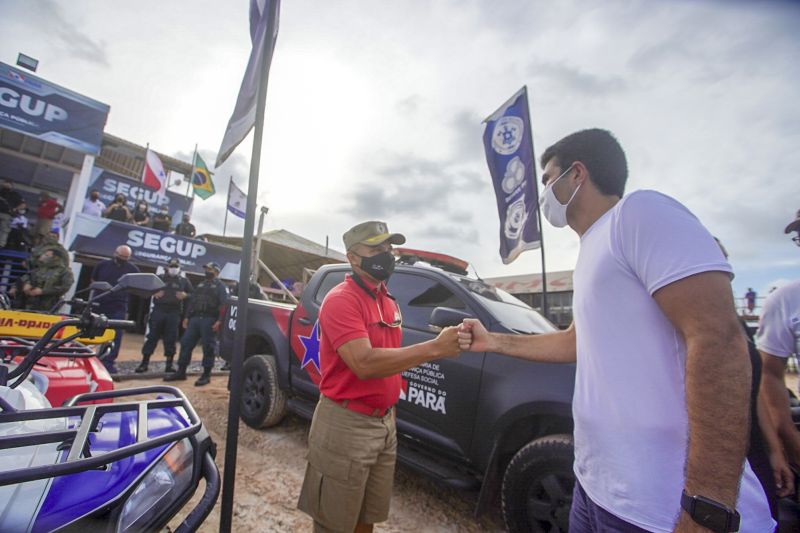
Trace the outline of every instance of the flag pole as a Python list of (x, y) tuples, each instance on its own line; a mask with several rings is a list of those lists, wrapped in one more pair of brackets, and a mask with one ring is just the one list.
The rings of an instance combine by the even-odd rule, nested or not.
[[(267, 4), (270, 10), (263, 47), (263, 62), (256, 103), (256, 112), (246, 207), (246, 215), (242, 243), (242, 258), (249, 258), (240, 262), (238, 302), (248, 302), (250, 270), (250, 259), (252, 255), (256, 208), (266, 100), (270, 63), (273, 51), (273, 38), (279, 1), (272, 1)], [(235, 482), (240, 406), (243, 379), (242, 370), (244, 356), (248, 305), (238, 305), (235, 335), (229, 386), (230, 391), (220, 516), (220, 533), (230, 533)]]
[[(142, 199), (143, 193), (145, 177), (148, 162), (147, 157), (149, 150), (149, 142), (146, 142), (146, 148), (143, 169), (140, 177), (140, 181), (142, 185), (139, 188), (139, 193), (137, 201)], [(134, 205), (133, 208), (136, 209), (136, 205)]]
[[(541, 264), (542, 280), (542, 308), (544, 317), (548, 319), (547, 286), (547, 279), (545, 261), (545, 257), (544, 234), (542, 224), (541, 210), (538, 201), (536, 205), (537, 221), (540, 239)], [(538, 182), (536, 167), (536, 161), (533, 142), (533, 131), (529, 108), (530, 102), (527, 92), (527, 85), (524, 86), (526, 104), (525, 109), (526, 116), (529, 132), (529, 139), (532, 156), (533, 154), (534, 164), (532, 169), (533, 177), (533, 186), (536, 187)]]
[(189, 176), (187, 182), (187, 189), (186, 196), (188, 197), (190, 194), (190, 190), (194, 196), (193, 182), (193, 178), (195, 167), (195, 163), (197, 154), (198, 144), (196, 143), (193, 154), (192, 159), (192, 168)]
[(223, 238), (226, 234), (226, 231), (228, 215), (229, 208), (230, 202), (230, 195), (232, 180), (232, 175), (230, 176), (229, 185), (225, 208), (225, 213), (223, 231)]

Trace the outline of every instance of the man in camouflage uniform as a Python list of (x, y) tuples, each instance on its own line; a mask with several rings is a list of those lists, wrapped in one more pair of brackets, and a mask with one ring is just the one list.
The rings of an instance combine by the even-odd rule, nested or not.
[(53, 250), (46, 250), (37, 257), (37, 266), (30, 273), (23, 277), (23, 286), (22, 290), (26, 297), (25, 306), (26, 310), (49, 311), (69, 289), (75, 280), (71, 271), (56, 254)]

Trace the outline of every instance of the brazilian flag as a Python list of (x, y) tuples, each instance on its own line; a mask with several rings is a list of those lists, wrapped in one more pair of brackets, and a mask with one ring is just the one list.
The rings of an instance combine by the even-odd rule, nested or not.
[(207, 166), (198, 153), (195, 154), (192, 182), (194, 193), (204, 200), (215, 194), (215, 188), (211, 176), (212, 175)]

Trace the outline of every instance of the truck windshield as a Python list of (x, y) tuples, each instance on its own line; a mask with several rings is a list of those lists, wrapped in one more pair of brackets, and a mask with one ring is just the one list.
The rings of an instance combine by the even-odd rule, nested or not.
[(480, 281), (462, 277), (457, 277), (458, 281), (475, 296), (477, 300), (495, 316), (498, 321), (506, 327), (517, 332), (526, 334), (551, 332), (559, 330), (552, 323), (525, 303), (506, 292)]

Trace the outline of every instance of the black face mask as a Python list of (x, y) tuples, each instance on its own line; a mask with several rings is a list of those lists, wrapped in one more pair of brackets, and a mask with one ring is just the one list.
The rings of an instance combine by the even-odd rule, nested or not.
[(395, 268), (395, 258), (389, 250), (370, 257), (366, 257), (358, 255), (361, 259), (360, 266), (362, 270), (375, 279), (381, 281), (387, 280), (392, 274)]
[(123, 259), (117, 256), (114, 256), (113, 259), (114, 263), (120, 266), (121, 266), (127, 263), (128, 261), (127, 259)]
[(213, 280), (215, 277), (215, 273), (210, 271), (205, 271), (205, 278), (208, 280)]

